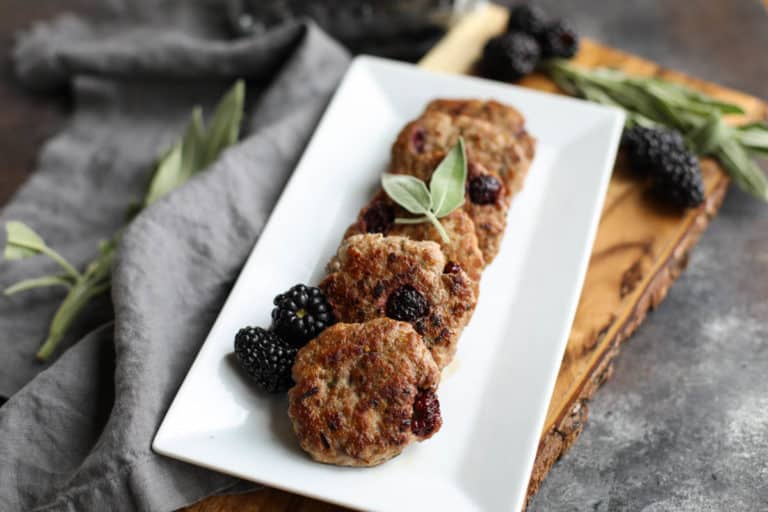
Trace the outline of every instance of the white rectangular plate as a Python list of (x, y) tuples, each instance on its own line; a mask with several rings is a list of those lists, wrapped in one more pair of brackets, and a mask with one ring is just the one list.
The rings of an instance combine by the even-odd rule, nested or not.
[[(357, 508), (376, 510), (520, 510), (549, 403), (581, 289), (623, 122), (621, 111), (576, 100), (476, 78), (428, 72), (410, 65), (369, 57), (356, 58), (334, 97), (163, 422), (152, 447), (161, 454), (285, 490)], [(486, 98), (511, 104), (524, 113), (529, 131), (538, 139), (537, 152), (523, 191), (514, 199), (501, 252), (484, 273), (477, 310), (462, 336), (455, 362), (445, 370), (439, 393), (444, 425), (432, 439), (407, 448), (402, 455), (376, 468), (362, 469), (335, 467), (314, 462), (299, 448), (287, 419), (287, 398), (267, 396), (250, 387), (230, 363), (234, 335), (242, 325), (268, 326), (273, 297), (296, 283), (318, 283), (344, 232), (373, 192), (389, 159), (390, 147), (400, 129), (434, 98)]]

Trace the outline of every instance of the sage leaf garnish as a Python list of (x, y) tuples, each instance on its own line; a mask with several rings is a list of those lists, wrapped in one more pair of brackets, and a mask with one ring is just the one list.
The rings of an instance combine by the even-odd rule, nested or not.
[(381, 178), (382, 187), (390, 198), (406, 210), (421, 217), (411, 218), (396, 218), (394, 223), (405, 224), (416, 224), (424, 222), (432, 223), (446, 244), (450, 241), (448, 235), (439, 219), (449, 214), (464, 204), (465, 186), (467, 175), (466, 155), (463, 139), (459, 138), (457, 143), (446, 155), (437, 166), (431, 177), (429, 189), (423, 181), (413, 176), (385, 173)]
[(432, 210), (438, 218), (443, 217), (464, 204), (465, 198), (465, 184), (467, 176), (467, 169), (465, 151), (463, 140), (459, 139), (458, 143), (453, 147), (443, 159), (432, 174), (429, 187), (432, 198)]
[(768, 126), (764, 123), (752, 123), (736, 127), (725, 124), (723, 114), (745, 114), (740, 106), (718, 100), (682, 85), (654, 78), (632, 76), (616, 70), (603, 68), (591, 70), (580, 68), (562, 59), (550, 59), (543, 64), (543, 69), (562, 90), (569, 94), (607, 105), (623, 108), (627, 114), (627, 126), (638, 124), (648, 127), (663, 125), (681, 132), (689, 146), (700, 156), (708, 155), (718, 159), (739, 187), (758, 198), (768, 201), (768, 178), (756, 163), (753, 157), (768, 154)]
[[(58, 264), (64, 270), (62, 274), (48, 275), (22, 280), (7, 288), (4, 294), (9, 295), (35, 288), (57, 286), (65, 287), (67, 291), (49, 326), (48, 335), (35, 356), (44, 361), (50, 357), (73, 322), (92, 299), (110, 289), (112, 265), (123, 230), (118, 231), (111, 239), (99, 242), (98, 254), (80, 272), (61, 255), (46, 244), (43, 238), (28, 226), (18, 221), (8, 221), (6, 225), (7, 238), (4, 256), (6, 260), (17, 260), (43, 254)], [(182, 138), (173, 144), (158, 160), (145, 196), (142, 200), (135, 203), (126, 216), (129, 221), (140, 211), (175, 189), (206, 168), (218, 158), (223, 150), (236, 142), (239, 136), (243, 112), (245, 89), (243, 81), (237, 81), (217, 105), (208, 129), (204, 125), (201, 107), (195, 107)]]
[(432, 206), (432, 197), (424, 182), (419, 179), (409, 175), (391, 174), (387, 173), (382, 176), (382, 186), (387, 194), (402, 207), (411, 213), (416, 214), (425, 214), (429, 212)]

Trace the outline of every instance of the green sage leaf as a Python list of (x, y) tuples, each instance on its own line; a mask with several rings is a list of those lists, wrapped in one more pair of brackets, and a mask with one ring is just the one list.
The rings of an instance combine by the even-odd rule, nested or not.
[(205, 132), (203, 122), (202, 110), (199, 106), (194, 108), (188, 126), (182, 139), (181, 160), (181, 170), (180, 174), (183, 179), (182, 183), (198, 172), (203, 169), (203, 163), (205, 143)]
[(713, 109), (722, 114), (745, 114), (744, 110), (738, 105), (731, 103), (721, 101), (695, 90), (676, 83), (670, 82), (655, 78), (643, 79), (652, 87), (666, 97), (669, 102), (690, 110), (698, 112), (705, 113)]
[(381, 182), (383, 188), (389, 197), (402, 207), (411, 213), (416, 214), (426, 214), (430, 212), (432, 205), (432, 200), (431, 195), (424, 182), (412, 176), (386, 173), (382, 175)]
[(182, 146), (180, 142), (176, 142), (159, 161), (146, 196), (144, 206), (149, 206), (175, 188), (180, 182), (182, 155)]
[(32, 229), (20, 221), (10, 221), (5, 224), (7, 237), (4, 258), (7, 260), (17, 260), (43, 253), (47, 247), (43, 239)]
[(768, 202), (768, 179), (760, 168), (749, 156), (744, 148), (735, 140), (729, 138), (724, 140), (715, 155), (723, 164), (728, 170), (732, 178), (742, 189), (751, 194)]
[(223, 97), (216, 109), (206, 135), (201, 168), (204, 168), (214, 162), (225, 148), (237, 142), (239, 136), (240, 124), (242, 120), (245, 91), (245, 86), (243, 80), (238, 80), (228, 93)]
[(712, 154), (721, 146), (724, 139), (729, 136), (730, 128), (726, 126), (719, 114), (712, 112), (701, 122), (700, 126), (691, 131), (688, 138), (695, 149), (696, 153), (702, 155), (708, 155)]
[(735, 129), (733, 135), (741, 144), (751, 151), (761, 153), (768, 154), (768, 126), (764, 123), (752, 123)]
[(465, 149), (463, 139), (459, 138), (457, 144), (450, 150), (439, 164), (431, 177), (429, 189), (432, 201), (431, 211), (439, 218), (447, 215), (457, 208), (463, 205), (465, 200), (465, 186), (467, 175), (467, 166)]

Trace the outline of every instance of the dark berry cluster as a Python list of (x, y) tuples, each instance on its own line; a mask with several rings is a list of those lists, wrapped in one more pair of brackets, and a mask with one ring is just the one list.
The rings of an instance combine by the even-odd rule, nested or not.
[(275, 307), (272, 312), (272, 327), (268, 330), (258, 327), (245, 327), (236, 334), (234, 346), (236, 359), (241, 367), (253, 380), (257, 386), (270, 393), (284, 392), (292, 386), (291, 371), (298, 350), (336, 320), (329, 304), (320, 289), (300, 284), (274, 298)]
[(503, 81), (516, 81), (534, 70), (540, 58), (540, 48), (535, 39), (523, 33), (513, 32), (492, 38), (487, 42), (484, 48), (481, 62), (482, 72), (487, 77)]
[(327, 300), (319, 288), (298, 284), (286, 292), (275, 297), (274, 302), (275, 307), (272, 312), (273, 330), (285, 340), (295, 346), (300, 347), (315, 337), (326, 328), (335, 322), (335, 318)]
[(651, 193), (659, 200), (671, 206), (679, 208), (688, 208), (700, 205), (704, 200), (705, 191), (698, 159), (687, 147), (680, 132), (661, 127), (649, 128), (638, 125), (624, 130), (622, 138), (622, 145), (631, 168), (637, 175), (649, 177), (652, 182)]
[(649, 168), (654, 167), (662, 155), (679, 152), (683, 152), (687, 150), (684, 139), (678, 131), (662, 127), (648, 128), (638, 125), (631, 128), (624, 129), (621, 144), (632, 164), (632, 168), (638, 172), (645, 173)]
[(507, 81), (516, 81), (534, 70), (540, 59), (555, 58), (571, 58), (578, 52), (579, 39), (575, 31), (561, 20), (550, 22), (540, 8), (527, 4), (519, 4), (509, 9), (509, 19), (506, 33), (490, 39), (484, 48), (480, 66), (482, 73), (491, 78)]
[(245, 327), (236, 334), (234, 346), (236, 358), (241, 368), (254, 380), (257, 385), (266, 391), (272, 393), (284, 392), (292, 386), (291, 370), (298, 349), (287, 343), (274, 333), (259, 327)]

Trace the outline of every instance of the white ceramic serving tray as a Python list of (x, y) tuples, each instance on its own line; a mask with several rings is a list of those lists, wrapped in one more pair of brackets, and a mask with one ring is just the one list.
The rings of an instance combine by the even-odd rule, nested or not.
[[(577, 305), (624, 119), (620, 110), (477, 78), (428, 72), (414, 66), (370, 57), (357, 57), (344, 78), (157, 433), (152, 447), (161, 454), (293, 492), (365, 510), (520, 510), (552, 392)], [(252, 387), (232, 365), (233, 337), (239, 328), (246, 325), (268, 326), (273, 297), (298, 282), (317, 284), (345, 229), (374, 192), (388, 163), (390, 146), (401, 128), (435, 98), (490, 98), (513, 105), (525, 115), (529, 132), (538, 139), (537, 154), (522, 192), (514, 199), (503, 244), (495, 261), (485, 270), (476, 312), (461, 338), (455, 361), (444, 372), (439, 394), (444, 424), (431, 440), (408, 447), (400, 456), (378, 467), (365, 469), (336, 467), (313, 462), (298, 446), (290, 427), (285, 396), (266, 396)]]

